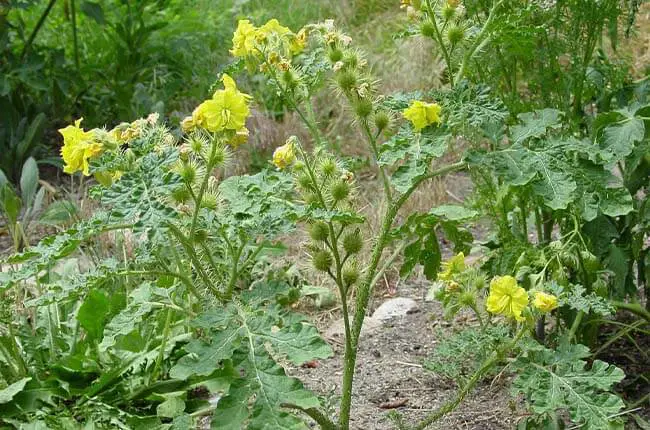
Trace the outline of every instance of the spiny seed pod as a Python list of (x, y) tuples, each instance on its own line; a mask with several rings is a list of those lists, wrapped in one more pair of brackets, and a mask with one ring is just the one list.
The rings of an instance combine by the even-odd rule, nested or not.
[(350, 92), (357, 84), (357, 76), (355, 72), (350, 70), (344, 70), (338, 74), (337, 79), (338, 86), (346, 93)]
[(464, 292), (460, 294), (459, 298), (459, 302), (464, 305), (472, 307), (475, 306), (476, 300), (474, 295), (470, 292)]
[(455, 25), (449, 28), (447, 33), (447, 37), (451, 45), (455, 45), (463, 40), (465, 35), (465, 32), (463, 27)]
[(185, 203), (189, 200), (191, 196), (189, 191), (187, 187), (183, 186), (180, 186), (171, 191), (171, 196), (175, 203)]
[(189, 146), (192, 152), (197, 153), (195, 154), (200, 154), (206, 146), (207, 144), (206, 140), (201, 136), (193, 135), (188, 141)]
[(477, 276), (479, 277), (474, 278), (472, 282), (472, 287), (477, 291), (482, 291), (486, 286), (486, 279), (481, 276)]
[(338, 167), (334, 159), (328, 158), (324, 158), (326, 159), (322, 160), (319, 167), (320, 167), (321, 174), (326, 177), (330, 177), (335, 175), (337, 173)]
[(376, 113), (374, 119), (377, 130), (382, 131), (386, 129), (390, 124), (390, 118), (389, 114), (385, 111), (384, 112), (383, 110)]
[(343, 269), (342, 274), (342, 278), (344, 283), (349, 286), (354, 284), (359, 280), (360, 274), (356, 264), (346, 265)]
[(190, 163), (182, 163), (179, 170), (179, 174), (184, 182), (190, 184), (194, 182), (196, 178), (196, 168)]
[(447, 5), (442, 8), (442, 14), (444, 18), (446, 21), (452, 19), (455, 14), (455, 8), (453, 8), (448, 5)]
[(204, 208), (211, 210), (215, 210), (217, 208), (219, 201), (218, 195), (215, 193), (206, 192), (203, 196), (201, 202), (201, 207)]
[(330, 50), (328, 55), (331, 62), (335, 63), (342, 60), (343, 56), (343, 52), (339, 49), (337, 48), (333, 48), (335, 49)]
[(343, 181), (337, 180), (332, 186), (330, 191), (332, 198), (336, 201), (340, 201), (348, 197), (350, 191), (350, 187), (348, 183)]
[(343, 239), (343, 247), (347, 254), (357, 254), (362, 249), (363, 245), (363, 241), (359, 230), (357, 229), (355, 232), (345, 235)]
[(343, 56), (345, 57), (341, 60), (347, 68), (351, 69), (355, 69), (359, 66), (359, 62), (360, 60), (358, 55), (354, 52), (350, 51)]
[(435, 36), (435, 27), (430, 22), (426, 22), (421, 25), (420, 30), (421, 34), (426, 37), (430, 37), (431, 38)]
[(314, 266), (317, 270), (325, 272), (329, 270), (332, 264), (333, 260), (331, 255), (329, 251), (321, 250), (317, 252), (312, 256), (312, 262)]
[(217, 145), (217, 146), (213, 152), (212, 152), (210, 161), (213, 166), (218, 167), (224, 165), (226, 161), (227, 157), (227, 151), (225, 147), (221, 145)]
[(300, 187), (301, 188), (305, 190), (311, 190), (313, 186), (311, 178), (309, 174), (305, 173), (306, 174), (300, 174), (297, 178), (297, 182)]
[(187, 145), (182, 145), (179, 150), (179, 159), (184, 162), (187, 162), (189, 159), (191, 148)]
[(305, 192), (303, 197), (306, 204), (310, 205), (313, 204), (317, 204), (319, 201), (318, 197), (315, 193), (309, 192)]
[(290, 69), (289, 69), (285, 71), (284, 70), (282, 77), (282, 78), (284, 82), (288, 88), (296, 88), (298, 84), (298, 78), (294, 71)]
[(327, 224), (323, 222), (316, 222), (310, 226), (309, 231), (310, 236), (313, 240), (318, 242), (327, 240), (329, 233), (329, 228)]
[(355, 112), (358, 117), (364, 119), (371, 115), (374, 109), (372, 101), (368, 99), (358, 99), (354, 104)]
[(198, 229), (194, 232), (194, 236), (193, 238), (195, 242), (200, 243), (205, 242), (207, 239), (208, 235), (207, 230), (203, 229)]

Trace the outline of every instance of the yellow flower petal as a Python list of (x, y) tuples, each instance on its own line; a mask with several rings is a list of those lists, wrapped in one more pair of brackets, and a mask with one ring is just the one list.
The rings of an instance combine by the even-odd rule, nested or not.
[(103, 149), (103, 145), (95, 141), (95, 133), (92, 131), (85, 131), (80, 127), (82, 119), (77, 119), (74, 124), (59, 130), (64, 139), (64, 143), (61, 149), (61, 155), (64, 161), (64, 172), (71, 174), (80, 171), (87, 176), (89, 175), (89, 160), (102, 153)]
[(273, 158), (273, 163), (280, 169), (284, 169), (295, 161), (295, 151), (294, 140), (290, 138), (285, 144), (279, 147), (274, 151)]
[(255, 26), (251, 24), (249, 20), (240, 20), (232, 39), (233, 47), (230, 51), (233, 56), (238, 57), (244, 57), (256, 54), (255, 41), (258, 30)]
[(550, 312), (555, 309), (556, 309), (558, 305), (558, 301), (556, 296), (554, 295), (543, 292), (536, 292), (534, 298), (533, 305), (539, 310), (544, 313)]
[(416, 130), (419, 131), (429, 125), (436, 123), (441, 123), (440, 116), (439, 116), (442, 109), (437, 103), (428, 103), (416, 100), (412, 102), (410, 106), (403, 111), (403, 116), (411, 122)]
[(490, 313), (497, 314), (516, 319), (518, 321), (524, 321), (522, 313), (528, 304), (528, 295), (525, 289), (517, 285), (516, 279), (511, 276), (505, 276), (501, 277), (495, 277), (490, 284), (490, 292), (486, 304), (486, 308)]

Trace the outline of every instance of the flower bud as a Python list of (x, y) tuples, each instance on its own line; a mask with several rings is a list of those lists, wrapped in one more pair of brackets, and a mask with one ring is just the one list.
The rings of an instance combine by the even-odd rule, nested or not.
[(447, 293), (452, 293), (456, 292), (460, 290), (460, 285), (458, 282), (452, 281), (448, 281), (450, 282), (447, 282), (445, 289)]
[(357, 229), (355, 232), (347, 234), (343, 239), (343, 248), (347, 254), (357, 254), (362, 249), (363, 245), (363, 241), (359, 230)]
[(279, 147), (274, 151), (273, 158), (273, 163), (280, 169), (284, 169), (293, 163), (296, 159), (295, 154), (295, 142), (297, 142), (297, 138), (294, 136), (290, 136), (287, 140), (285, 144)]
[(324, 241), (328, 239), (329, 233), (329, 228), (327, 224), (323, 222), (316, 222), (310, 226), (309, 230), (309, 234), (312, 239), (317, 242)]
[(219, 144), (218, 144), (216, 148), (212, 151), (210, 160), (210, 164), (216, 167), (219, 167), (224, 165), (226, 161), (227, 157), (227, 151), (225, 147)]
[(337, 173), (338, 167), (335, 161), (331, 158), (325, 158), (320, 164), (320, 170), (323, 176), (328, 177), (334, 176)]
[(340, 201), (348, 197), (350, 191), (350, 187), (348, 183), (343, 181), (338, 180), (333, 184), (330, 192), (332, 197), (336, 201)]
[(329, 251), (321, 250), (317, 252), (312, 256), (312, 262), (314, 266), (317, 270), (325, 272), (329, 270), (332, 264), (333, 260), (331, 255)]

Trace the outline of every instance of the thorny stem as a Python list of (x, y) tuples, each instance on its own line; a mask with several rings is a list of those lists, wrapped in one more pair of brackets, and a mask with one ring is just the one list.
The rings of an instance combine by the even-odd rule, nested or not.
[(431, 0), (426, 0), (427, 4), (427, 15), (434, 29), (436, 41), (437, 41), (444, 56), (447, 67), (447, 72), (449, 76), (449, 81), (452, 88), (455, 84), (453, 76), (453, 70), (452, 66), (451, 57), (444, 43), (441, 32), (438, 26)]
[(503, 0), (500, 0), (494, 4), (490, 11), (489, 15), (480, 32), (475, 39), (473, 44), (466, 52), (460, 67), (452, 83), (452, 86), (457, 85), (463, 77), (467, 65), (477, 51), (481, 49), (490, 41), (490, 37), (487, 33), (496, 14), (497, 9), (501, 6)]
[(363, 129), (367, 137), (374, 155), (375, 159), (375, 164), (377, 165), (382, 181), (385, 195), (389, 204), (391, 203), (392, 199), (392, 194), (389, 181), (384, 168), (382, 165), (379, 165), (379, 155), (376, 138), (372, 133), (366, 121), (361, 121), (363, 125)]
[(344, 359), (344, 369), (339, 424), (342, 430), (348, 430), (349, 428), (353, 382), (359, 338), (369, 300), (374, 286), (375, 274), (385, 247), (395, 218), (399, 210), (421, 183), (429, 179), (467, 168), (466, 162), (458, 162), (441, 168), (421, 177), (403, 194), (391, 205), (387, 209), (379, 235), (373, 249), (371, 260), (361, 285), (357, 291), (355, 314), (351, 334), (351, 346), (346, 348)]
[[(189, 236), (191, 242), (194, 242), (194, 232), (197, 224), (199, 212), (201, 207), (202, 200), (210, 178), (212, 170), (215, 166), (213, 161), (215, 154), (217, 146), (217, 142), (213, 135), (211, 145), (211, 151), (209, 159), (207, 161), (206, 172), (200, 187), (198, 194), (195, 199), (195, 206)], [(188, 188), (192, 188), (189, 185)]]

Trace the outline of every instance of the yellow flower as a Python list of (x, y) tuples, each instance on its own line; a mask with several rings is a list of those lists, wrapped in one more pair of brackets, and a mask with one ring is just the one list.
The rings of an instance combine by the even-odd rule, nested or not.
[(550, 312), (555, 309), (556, 309), (558, 305), (558, 301), (556, 296), (554, 295), (543, 292), (536, 292), (534, 298), (533, 305), (539, 310), (544, 313)]
[(486, 307), (489, 312), (495, 314), (499, 314), (516, 319), (518, 321), (524, 321), (522, 314), (524, 309), (528, 304), (528, 295), (525, 289), (518, 286), (515, 278), (511, 276), (505, 276), (501, 277), (495, 277), (490, 284), (490, 292), (486, 303)]
[(459, 5), (460, 4), (460, 0), (447, 0), (447, 6), (452, 9), (456, 9)]
[(241, 128), (243, 129), (238, 130), (234, 136), (230, 141), (229, 143), (232, 147), (236, 149), (238, 146), (247, 142), (249, 137), (249, 130), (245, 127)]
[(243, 93), (238, 90), (234, 81), (229, 75), (224, 74), (222, 80), (224, 86), (224, 90), (218, 90), (214, 93), (213, 98), (205, 101), (196, 108), (192, 116), (196, 125), (201, 127), (211, 132), (216, 132), (226, 130), (239, 130), (243, 128), (250, 111), (248, 105), (249, 96)]
[(256, 54), (255, 41), (258, 30), (255, 26), (251, 24), (249, 20), (239, 20), (237, 28), (232, 38), (233, 47), (230, 51), (233, 56), (238, 57), (244, 57)]
[(93, 131), (84, 131), (80, 126), (82, 119), (78, 119), (74, 124), (58, 130), (62, 135), (65, 143), (61, 149), (61, 155), (64, 161), (64, 172), (71, 174), (81, 170), (85, 176), (89, 176), (89, 160), (98, 155), (103, 151), (103, 146), (95, 141)]
[(303, 51), (306, 45), (307, 39), (308, 34), (306, 29), (302, 28), (296, 35), (296, 36), (291, 39), (290, 46), (290, 50), (293, 55), (297, 55)]
[(196, 126), (195, 119), (191, 116), (187, 116), (189, 117), (184, 118), (181, 123), (181, 127), (184, 133), (188, 133), (192, 131)]
[(282, 26), (277, 19), (271, 19), (265, 24), (259, 28), (257, 38), (263, 40), (267, 38), (272, 35), (275, 35), (280, 38), (284, 38), (284, 37), (292, 34), (291, 30), (287, 27)]
[(295, 150), (294, 139), (289, 138), (285, 144), (279, 147), (274, 151), (273, 158), (273, 163), (280, 169), (284, 169), (295, 161)]
[(439, 274), (438, 278), (444, 281), (449, 281), (453, 280), (454, 275), (461, 273), (466, 269), (465, 261), (465, 257), (462, 251), (455, 256), (451, 258), (443, 264), (444, 271)]
[(428, 103), (416, 100), (412, 102), (410, 106), (403, 111), (403, 116), (411, 122), (416, 130), (419, 131), (429, 125), (441, 122), (440, 118), (441, 106), (436, 103)]

